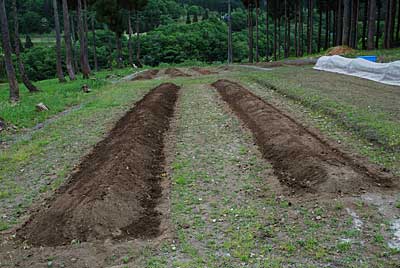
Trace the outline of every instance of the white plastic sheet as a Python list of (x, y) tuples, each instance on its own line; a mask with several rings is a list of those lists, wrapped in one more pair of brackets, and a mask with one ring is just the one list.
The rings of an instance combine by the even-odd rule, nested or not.
[(322, 56), (317, 62), (314, 69), (319, 70), (349, 75), (371, 80), (385, 84), (391, 85), (400, 86), (400, 61), (397, 61), (389, 63), (376, 63), (363, 59), (358, 58), (356, 59), (351, 59), (339, 56)]

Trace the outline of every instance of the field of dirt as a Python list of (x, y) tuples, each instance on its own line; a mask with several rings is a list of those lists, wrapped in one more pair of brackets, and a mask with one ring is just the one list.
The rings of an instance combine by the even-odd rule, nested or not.
[(126, 237), (133, 238), (144, 238), (158, 236), (161, 215), (155, 208), (162, 191), (160, 184), (160, 178), (164, 175), (163, 134), (168, 130), (169, 121), (172, 116), (179, 88), (175, 84), (165, 83), (154, 89), (118, 122), (107, 138), (98, 144), (84, 160), (77, 171), (73, 174), (68, 184), (61, 188), (52, 200), (35, 213), (31, 217), (17, 232), (17, 238), (36, 246), (56, 246), (69, 244), (73, 241), (83, 242), (110, 238), (121, 239)]
[(140, 73), (134, 77), (131, 81), (144, 80), (149, 80), (155, 78), (159, 72), (159, 70), (155, 69), (151, 70), (147, 70), (143, 72)]
[(219, 80), (213, 85), (237, 115), (252, 131), (263, 155), (266, 159), (272, 162), (276, 174), (281, 182), (289, 186), (295, 195), (303, 192), (344, 194), (359, 193), (379, 188), (396, 189), (391, 175), (380, 170), (371, 164), (361, 163), (327, 144), (318, 136), (297, 123), (291, 118), (253, 94), (239, 84), (226, 80)]
[(175, 68), (169, 68), (165, 70), (165, 74), (170, 76), (171, 78), (182, 77), (188, 77), (192, 76), (188, 74), (183, 72), (182, 70)]

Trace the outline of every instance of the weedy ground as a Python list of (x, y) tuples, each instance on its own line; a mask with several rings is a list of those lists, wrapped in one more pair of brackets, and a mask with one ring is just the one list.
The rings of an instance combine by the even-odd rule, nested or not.
[[(263, 159), (250, 133), (230, 111), (210, 84), (221, 77), (238, 81), (267, 101), (288, 112), (304, 124), (316, 127), (347, 148), (393, 170), (399, 170), (398, 152), (387, 149), (397, 145), (397, 137), (390, 136), (390, 132), (375, 126), (385, 120), (398, 127), (397, 105), (391, 108), (385, 103), (375, 105), (383, 117), (377, 118), (374, 109), (364, 109), (367, 104), (338, 95), (349, 92), (322, 87), (311, 69), (303, 67), (287, 67), (266, 71), (252, 71), (237, 67), (215, 75), (174, 79), (158, 79), (147, 81), (104, 85), (94, 90), (93, 95), (79, 102), (80, 108), (60, 117), (29, 135), (18, 133), (8, 140), (0, 154), (0, 201), (1, 229), (6, 230), (23, 221), (31, 204), (40, 205), (40, 200), (49, 195), (63, 183), (71, 170), (96, 142), (102, 139), (113, 123), (149, 90), (163, 81), (171, 81), (182, 87), (170, 136), (167, 154), (167, 172), (171, 178), (170, 209), (172, 236), (159, 243), (138, 248), (128, 243), (116, 250), (99, 250), (109, 245), (94, 246), (89, 243), (80, 245), (63, 257), (62, 249), (43, 251), (34, 263), (61, 267), (72, 258), (78, 263), (85, 263), (92, 267), (303, 267), (398, 267), (400, 252), (387, 246), (393, 238), (392, 222), (400, 213), (400, 196), (388, 197), (370, 193), (360, 196), (304, 199), (284, 196), (283, 188), (273, 174), (273, 167)], [(332, 79), (331, 83), (344, 83), (350, 90), (362, 80), (333, 75), (323, 79)], [(343, 118), (326, 112), (325, 107), (353, 116), (348, 121), (359, 123), (364, 127), (362, 131), (343, 122)], [(365, 134), (365, 129), (378, 132), (384, 145), (371, 142)], [(96, 248), (96, 262), (88, 253), (90, 247)], [(303, 82), (303, 76), (312, 75), (312, 79)], [(384, 109), (394, 109), (393, 114), (385, 113)], [(12, 260), (3, 265), (13, 267)], [(379, 98), (366, 98), (373, 103)], [(376, 200), (382, 200), (381, 205), (376, 205)], [(113, 247), (119, 244), (115, 240)]]

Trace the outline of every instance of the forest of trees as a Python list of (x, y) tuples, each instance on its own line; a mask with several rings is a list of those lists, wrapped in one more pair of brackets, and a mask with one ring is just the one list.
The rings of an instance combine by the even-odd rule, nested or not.
[[(88, 79), (94, 71), (106, 68), (121, 68), (127, 65), (140, 67), (144, 65), (156, 66), (163, 63), (181, 63), (187, 61), (198, 61), (210, 63), (227, 61), (228, 50), (232, 52), (231, 59), (236, 62), (268, 61), (314, 54), (335, 46), (344, 45), (359, 49), (392, 48), (400, 45), (400, 0), (241, 0), (222, 1), (200, 0), (29, 0), (25, 1), (9, 0), (0, 0), (1, 40), (0, 79), (5, 76), (10, 85), (10, 101), (19, 101), (19, 90), (17, 80), (22, 81), (31, 93), (40, 90), (30, 82), (58, 76), (59, 81), (75, 80), (78, 72)], [(49, 34), (55, 41), (39, 45), (32, 42), (31, 35)], [(228, 12), (230, 2), (232, 13)]]

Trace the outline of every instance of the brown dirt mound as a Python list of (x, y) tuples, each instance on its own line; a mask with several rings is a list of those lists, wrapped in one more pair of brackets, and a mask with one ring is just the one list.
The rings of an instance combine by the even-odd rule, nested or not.
[(311, 132), (277, 109), (253, 94), (238, 84), (227, 80), (220, 80), (212, 84), (236, 114), (250, 129), (254, 134), (257, 143), (266, 159), (272, 162), (276, 174), (279, 180), (290, 187), (296, 193), (308, 192), (313, 193), (317, 192), (334, 193), (358, 193), (373, 187), (393, 187), (392, 177), (388, 174), (382, 172), (372, 166), (361, 165), (347, 155), (332, 147), (316, 134)]
[(178, 77), (189, 77), (192, 75), (187, 74), (176, 68), (167, 68), (169, 69), (165, 70), (165, 74), (166, 74), (173, 78)]
[(44, 207), (32, 215), (30, 219), (17, 232), (18, 238), (36, 246), (54, 246), (70, 244), (72, 240), (87, 241), (99, 240), (109, 238), (121, 239), (126, 237), (133, 238), (150, 238), (159, 235), (160, 213), (155, 209), (162, 194), (160, 179), (164, 174), (163, 134), (168, 130), (170, 119), (173, 115), (174, 105), (177, 99), (179, 87), (168, 82), (157, 87), (149, 93), (130, 111), (118, 122), (107, 138), (100, 142), (84, 160), (77, 171), (72, 176), (68, 184), (61, 188), (51, 201)]
[(155, 69), (153, 70), (148, 70), (140, 73), (131, 80), (131, 81), (144, 80), (150, 80), (154, 78), (159, 72), (159, 70)]
[(334, 47), (328, 50), (327, 54), (328, 56), (339, 55), (345, 55), (354, 53), (354, 49), (351, 48), (347, 46), (336, 46), (338, 47)]
[(197, 67), (192, 67), (191, 70), (198, 73), (202, 75), (206, 75), (217, 74), (219, 73), (213, 71)]

